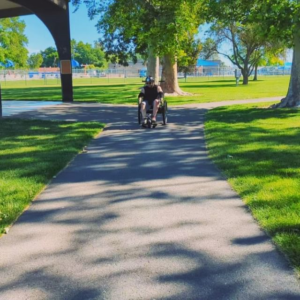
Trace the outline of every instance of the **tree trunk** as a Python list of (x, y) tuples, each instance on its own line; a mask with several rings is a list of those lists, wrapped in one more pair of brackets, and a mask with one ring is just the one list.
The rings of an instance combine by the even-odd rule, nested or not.
[(189, 95), (189, 93), (186, 93), (181, 90), (178, 83), (177, 70), (177, 63), (174, 59), (174, 55), (173, 57), (172, 54), (168, 54), (164, 56), (163, 60), (162, 77), (162, 81), (161, 85), (164, 92), (165, 93), (175, 95), (173, 96), (180, 95)]
[(156, 85), (159, 81), (159, 58), (153, 54), (151, 47), (149, 47), (148, 52), (147, 72), (147, 76), (151, 76), (154, 78)]
[(243, 66), (243, 69), (240, 71), (242, 71), (243, 79), (243, 85), (248, 85), (249, 77), (249, 68), (248, 59), (245, 59)]
[(258, 80), (257, 75), (258, 66), (256, 64), (255, 66), (255, 71), (253, 81), (257, 81)]
[(288, 91), (286, 97), (281, 100), (281, 102), (271, 107), (275, 108), (292, 107), (299, 106), (300, 104), (300, 33), (298, 30), (294, 37), (294, 45), (293, 58), (291, 74), (289, 86)]
[(245, 69), (245, 67), (242, 71), (243, 81), (243, 85), (248, 85), (248, 69)]

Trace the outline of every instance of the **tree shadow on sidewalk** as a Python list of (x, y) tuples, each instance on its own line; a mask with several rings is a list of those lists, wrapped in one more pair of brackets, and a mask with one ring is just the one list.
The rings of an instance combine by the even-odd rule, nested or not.
[(1, 263), (0, 273), (9, 275), (1, 279), (0, 291), (2, 295), (8, 295), (12, 291), (26, 292), (32, 295), (37, 291), (42, 295), (41, 299), (200, 299), (299, 299), (300, 291), (289, 267), (255, 223), (242, 202), (231, 189), (207, 156), (202, 123), (206, 109), (171, 108), (169, 114), (170, 124), (151, 130), (140, 129), (136, 121), (136, 107), (82, 107), (72, 106), (60, 111), (49, 111), (41, 118), (96, 120), (107, 123), (106, 130), (87, 147), (87, 152), (77, 156), (52, 182), (33, 204), (20, 218), (9, 234), (0, 241), (0, 251), (5, 254), (5, 262)]

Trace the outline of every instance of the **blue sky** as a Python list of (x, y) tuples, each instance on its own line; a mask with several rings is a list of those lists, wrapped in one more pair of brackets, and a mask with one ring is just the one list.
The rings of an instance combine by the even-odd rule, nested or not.
[[(88, 43), (93, 44), (93, 42), (98, 40), (99, 34), (95, 26), (97, 22), (97, 16), (94, 20), (90, 20), (87, 15), (87, 10), (84, 5), (81, 5), (79, 9), (74, 14), (74, 7), (70, 5), (70, 16), (71, 38), (77, 41), (83, 41), (84, 43)], [(46, 48), (51, 46), (55, 47), (54, 41), (51, 35), (45, 25), (34, 15), (26, 16), (20, 18), (25, 21), (26, 25), (25, 33), (29, 40), (27, 47), (30, 53), (36, 53), (46, 49)], [(204, 31), (208, 29), (207, 26), (202, 26), (201, 32), (199, 33), (200, 37), (203, 37)], [(224, 61), (228, 65), (232, 64), (227, 59), (220, 55), (220, 59)], [(291, 61), (291, 53), (290, 51), (287, 61)]]
[[(51, 46), (55, 47), (54, 41), (51, 35), (46, 27), (39, 18), (34, 15), (26, 16), (20, 18), (25, 21), (26, 25), (25, 33), (29, 40), (27, 47), (30, 53), (36, 53), (47, 48)], [(98, 39), (99, 35), (97, 31), (95, 26), (97, 22), (97, 18), (94, 20), (90, 20), (87, 15), (87, 11), (85, 7), (81, 6), (77, 12), (73, 13), (74, 9), (70, 4), (70, 18), (71, 34), (71, 38), (77, 41), (82, 41), (86, 43), (92, 43)]]
[[(74, 13), (74, 7), (70, 4), (70, 17), (71, 39), (75, 39), (77, 41), (83, 41), (84, 43), (88, 43), (93, 44), (93, 42), (98, 40), (99, 35), (95, 26), (97, 22), (97, 16), (94, 20), (90, 20), (87, 14), (87, 10), (85, 6), (81, 5), (79, 9)], [(50, 33), (46, 27), (39, 18), (34, 15), (20, 17), (25, 21), (26, 25), (25, 34), (28, 38), (29, 42), (27, 46), (29, 53), (37, 53), (44, 50), (48, 47), (56, 47), (53, 39)], [(201, 26), (201, 32), (199, 32), (199, 38), (204, 37), (204, 33), (208, 28), (208, 26)], [(226, 61), (226, 59), (220, 58), (222, 59)]]

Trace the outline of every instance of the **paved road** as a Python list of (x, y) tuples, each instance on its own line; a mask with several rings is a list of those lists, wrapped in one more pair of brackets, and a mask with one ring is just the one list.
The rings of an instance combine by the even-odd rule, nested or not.
[(29, 111), (36, 110), (40, 108), (49, 106), (58, 105), (62, 103), (63, 102), (45, 101), (2, 101), (2, 111), (3, 109), (2, 116), (5, 117), (10, 116), (21, 113), (25, 111)]
[[(266, 235), (262, 232), (241, 201), (207, 157), (203, 133), (203, 115), (209, 107), (220, 105), (216, 103), (188, 107), (172, 108), (169, 113), (170, 124), (165, 127), (159, 126), (154, 130), (140, 129), (135, 123), (136, 109), (124, 106), (113, 107), (99, 104), (64, 105), (39, 110), (39, 117), (46, 118), (77, 120), (99, 120), (109, 123), (103, 133), (88, 146), (88, 151), (76, 157), (53, 181), (11, 229), (8, 234), (0, 239), (0, 300), (47, 299), (107, 299), (111, 300), (128, 299), (200, 300), (205, 299), (300, 299), (300, 285), (285, 259), (275, 248)], [(36, 112), (28, 112), (23, 117), (37, 116)]]

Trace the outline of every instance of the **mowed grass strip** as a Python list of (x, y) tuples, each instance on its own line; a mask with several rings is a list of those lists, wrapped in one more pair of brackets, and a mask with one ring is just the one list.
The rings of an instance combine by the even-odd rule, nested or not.
[(85, 145), (97, 134), (103, 129), (104, 124), (96, 122), (74, 123), (76, 122), (62, 122), (31, 120), (11, 119), (0, 119), (0, 137), (1, 141), (0, 146), (0, 234), (17, 219), (22, 212), (49, 181), (55, 175), (66, 166), (71, 159), (82, 150)]
[(242, 85), (242, 82), (236, 87), (236, 81), (230, 77), (221, 78), (223, 77), (216, 78), (214, 77), (210, 79), (204, 78), (200, 81), (195, 78), (190, 78), (185, 82), (180, 83), (180, 87), (185, 91), (192, 93), (194, 96), (187, 96), (168, 98), (168, 101), (173, 105), (177, 105), (193, 103), (201, 103), (218, 102), (232, 100), (255, 99), (282, 96), (286, 95), (288, 87), (290, 76), (261, 76), (258, 81), (249, 80), (249, 85)]
[(274, 110), (266, 109), (270, 104), (240, 105), (216, 108), (208, 112), (206, 116), (205, 131), (209, 155), (226, 176), (230, 183), (250, 208), (254, 216), (262, 227), (270, 234), (275, 242), (289, 258), (300, 276), (300, 154), (300, 112), (296, 109), (280, 109)]
[[(290, 76), (267, 76), (262, 77), (257, 81), (249, 81), (249, 85), (242, 85), (236, 86), (235, 78), (231, 77), (199, 77), (197, 78), (189, 77), (185, 83), (185, 79), (179, 79), (180, 86), (183, 91), (193, 93), (190, 96), (166, 97), (169, 105), (177, 105), (199, 103), (214, 102), (230, 100), (252, 99), (280, 96), (286, 95)], [(129, 104), (136, 105), (138, 93), (143, 85), (142, 78), (111, 79), (109, 80), (100, 78), (94, 80), (93, 84), (90, 83), (90, 79), (82, 79), (74, 80), (74, 100), (80, 102), (98, 102), (110, 104)], [(61, 101), (61, 91), (60, 86), (52, 86), (48, 85), (40, 86), (24, 87), (24, 82), (9, 82), (3, 85), (2, 95), (4, 100), (12, 99), (15, 100), (38, 100)], [(44, 81), (33, 81), (37, 85), (42, 85)]]

